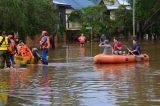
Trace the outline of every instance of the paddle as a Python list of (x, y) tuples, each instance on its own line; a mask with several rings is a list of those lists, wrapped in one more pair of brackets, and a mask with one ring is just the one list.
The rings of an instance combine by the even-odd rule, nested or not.
[[(142, 58), (137, 56), (132, 52), (130, 52), (135, 58), (137, 62), (143, 61), (142, 60)], [(128, 45), (123, 45), (123, 47), (127, 49), (128, 51), (132, 51), (126, 46)]]
[(142, 60), (142, 58), (137, 56), (132, 52), (131, 51), (128, 47), (126, 47), (130, 53), (134, 56), (137, 62), (143, 61)]

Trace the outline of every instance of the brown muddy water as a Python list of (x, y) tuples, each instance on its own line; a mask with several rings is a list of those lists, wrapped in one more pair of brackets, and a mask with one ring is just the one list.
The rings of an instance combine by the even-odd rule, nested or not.
[(160, 41), (152, 41), (148, 42), (144, 41), (142, 43), (143, 49), (145, 53), (149, 54), (151, 59), (149, 62), (141, 63), (118, 64), (102, 65), (97, 65), (93, 64), (93, 56), (99, 53), (98, 43), (92, 43), (94, 44), (87, 43), (84, 48), (80, 48), (78, 44), (74, 44), (62, 45), (62, 47), (59, 47), (54, 50), (49, 50), (49, 61), (50, 61), (48, 66), (38, 65), (28, 65), (27, 68), (21, 68), (17, 67), (9, 70), (0, 70), (0, 106), (159, 106), (160, 104), (160, 55)]

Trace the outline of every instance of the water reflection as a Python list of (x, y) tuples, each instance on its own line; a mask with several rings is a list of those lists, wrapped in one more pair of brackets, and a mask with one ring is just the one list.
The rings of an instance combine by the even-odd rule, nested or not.
[(35, 87), (33, 91), (34, 95), (33, 97), (35, 98), (33, 102), (35, 105), (41, 105), (50, 106), (51, 104), (51, 93), (52, 95), (51, 90), (52, 92), (50, 80), (48, 73), (48, 66), (46, 65), (42, 65), (41, 68), (39, 80), (39, 84), (36, 88)]
[(79, 49), (81, 59), (82, 61), (83, 66), (85, 63), (85, 48), (84, 47), (80, 47), (80, 51)]
[(48, 66), (44, 65), (42, 67), (42, 76), (40, 80), (40, 82), (41, 86), (46, 87), (50, 86), (50, 84), (48, 74)]
[[(138, 63), (120, 64), (114, 64), (106, 65), (102, 64), (98, 65), (94, 65), (94, 70), (99, 72), (101, 73), (101, 77), (105, 82), (105, 84), (103, 85), (107, 86), (107, 90), (110, 92), (109, 96), (115, 98), (116, 104), (122, 105), (122, 106), (127, 104), (127, 106), (129, 106), (133, 104), (139, 104), (141, 103), (146, 104), (142, 101), (141, 100), (137, 100), (137, 98), (143, 98), (143, 100), (147, 100), (145, 99), (150, 97), (144, 94), (147, 94), (147, 92), (145, 89), (145, 81), (144, 81), (147, 71), (149, 71), (149, 64), (148, 62), (144, 62), (142, 63)], [(132, 101), (131, 103), (127, 101)]]
[[(5, 92), (7, 92), (8, 102), (7, 102), (8, 104), (12, 103), (12, 106), (27, 105), (33, 105), (33, 106), (37, 105), (41, 105), (50, 106), (51, 104), (51, 88), (50, 79), (48, 75), (48, 66), (43, 66), (33, 65), (28, 66), (30, 67), (22, 68), (15, 68), (9, 71), (9, 79), (8, 90)], [(14, 103), (10, 101), (13, 101), (16, 100)], [(4, 106), (3, 104), (2, 106)]]
[[(0, 106), (5, 106), (7, 104), (8, 100), (8, 92), (7, 92), (9, 88), (9, 85), (7, 80), (5, 81), (0, 80)], [(2, 79), (3, 78), (0, 74), (0, 78)]]
[(119, 71), (128, 70), (132, 71), (139, 70), (139, 68), (148, 68), (149, 64), (149, 62), (140, 62), (138, 63), (131, 63), (117, 64), (94, 64), (94, 68), (95, 70), (104, 71)]
[(85, 48), (84, 47), (80, 47), (80, 56), (83, 57), (85, 56)]
[(31, 75), (31, 71), (27, 68), (20, 68), (16, 69), (12, 69), (9, 73), (9, 77), (10, 87), (10, 93), (14, 93), (15, 89), (19, 88), (23, 89), (27, 87), (28, 86), (28, 82), (29, 82), (28, 76)]
[(127, 74), (128, 77), (129, 75), (131, 79), (131, 77), (138, 78), (142, 75), (139, 75), (144, 71), (142, 70), (147, 70), (149, 66), (149, 62), (141, 62), (139, 63), (134, 63), (118, 64), (94, 64), (94, 70), (99, 71), (103, 72), (102, 73), (102, 78), (105, 79), (112, 79), (117, 81), (121, 79), (121, 78), (125, 78), (123, 77)]
[[(38, 65), (29, 65), (25, 68), (16, 68), (12, 70), (4, 72), (5, 71), (0, 71), (0, 105), (5, 106), (118, 106), (130, 106), (134, 105), (137, 106), (141, 105), (146, 106), (153, 105), (158, 106), (160, 105), (159, 98), (160, 93), (159, 92), (160, 87), (159, 82), (160, 78), (159, 77), (160, 73), (159, 64), (160, 59), (158, 55), (160, 53), (156, 51), (160, 46), (156, 46), (151, 47), (146, 43), (144, 47), (153, 59), (148, 63), (139, 63), (117, 64), (98, 64), (93, 64), (93, 59), (90, 53), (90, 43), (86, 44), (85, 48), (81, 48), (71, 45), (68, 46), (68, 48), (64, 47), (58, 48), (49, 52), (50, 58), (51, 60), (48, 66)], [(97, 44), (93, 44), (93, 55), (99, 53)], [(154, 55), (151, 56), (152, 52)]]

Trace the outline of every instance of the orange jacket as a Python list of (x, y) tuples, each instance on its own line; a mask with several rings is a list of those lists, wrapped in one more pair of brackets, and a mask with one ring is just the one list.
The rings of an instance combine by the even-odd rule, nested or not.
[(9, 52), (12, 54), (15, 54), (16, 52), (14, 48), (15, 44), (15, 41), (12, 39), (10, 39), (11, 43), (9, 48)]
[(24, 56), (31, 57), (32, 55), (31, 51), (29, 47), (25, 45), (19, 45), (17, 46), (18, 52), (19, 57), (20, 56)]
[[(40, 44), (42, 47), (43, 48), (50, 48), (50, 41), (48, 36), (45, 36), (41, 38), (40, 43)], [(42, 46), (42, 43), (44, 37), (45, 37), (47, 38), (47, 40)]]

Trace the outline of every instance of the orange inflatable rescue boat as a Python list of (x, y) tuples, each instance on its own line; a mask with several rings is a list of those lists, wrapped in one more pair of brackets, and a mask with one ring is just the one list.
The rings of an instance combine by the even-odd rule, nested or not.
[(122, 63), (129, 63), (138, 62), (149, 61), (149, 56), (147, 54), (135, 55), (130, 55), (126, 54), (120, 55), (111, 55), (103, 54), (99, 54), (97, 55), (93, 58), (94, 62), (94, 63), (99, 64), (107, 64)]

